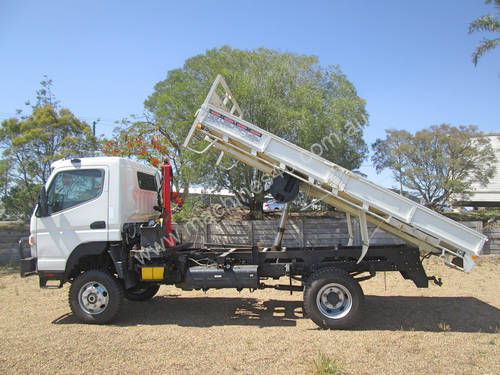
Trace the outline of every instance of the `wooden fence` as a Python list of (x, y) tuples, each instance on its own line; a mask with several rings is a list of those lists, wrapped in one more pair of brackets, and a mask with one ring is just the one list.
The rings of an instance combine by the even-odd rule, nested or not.
[(489, 240), (486, 244), (483, 250), (484, 255), (485, 254), (500, 254), (500, 226), (495, 226), (491, 227), (486, 227), (483, 232), (487, 237), (488, 235)]
[[(278, 226), (278, 220), (259, 220), (255, 221), (223, 221), (206, 225), (199, 221), (191, 225), (184, 225), (174, 224), (174, 227), (182, 233), (184, 241), (194, 242), (196, 246), (200, 246), (204, 243), (245, 244), (256, 244), (260, 242), (264, 246), (271, 246), (273, 242)], [(346, 219), (324, 218), (289, 218), (283, 240), (283, 245), (288, 247), (319, 246), (338, 244), (346, 245), (349, 239)], [(18, 261), (17, 242), (20, 237), (28, 235), (29, 230), (25, 226), (13, 228), (0, 228), (0, 264)], [(483, 254), (500, 254), (500, 226), (482, 228), (482, 221), (470, 221), (462, 223), (486, 235), (490, 238), (483, 250)], [(372, 237), (371, 244), (397, 244), (404, 243), (399, 238), (379, 229), (369, 226), (369, 232)], [(360, 245), (361, 239), (358, 221), (352, 218), (354, 240), (353, 245)]]
[[(204, 224), (200, 222), (190, 225), (177, 225), (176, 228), (183, 234), (183, 238), (189, 238), (197, 247), (205, 243), (238, 244), (254, 244), (260, 243), (266, 247), (271, 246), (278, 228), (278, 220), (256, 220), (254, 221), (223, 221), (216, 223)], [(349, 237), (346, 220), (334, 218), (290, 218), (287, 223), (286, 229), (283, 239), (283, 246), (292, 247), (315, 246), (323, 246), (337, 244), (347, 245)], [(368, 228), (371, 239), (370, 243), (374, 245), (391, 244), (400, 244), (404, 243), (401, 239), (369, 224)], [(500, 227), (494, 227), (485, 232), (491, 239), (484, 248), (483, 254), (500, 253)], [(353, 245), (361, 245), (361, 237), (358, 220), (353, 218), (352, 223), (354, 238)], [(482, 221), (468, 221), (461, 223), (477, 231), (483, 232)]]
[(20, 238), (29, 235), (29, 228), (25, 225), (13, 225), (9, 223), (9, 224), (0, 227), (0, 266), (9, 263), (17, 263), (19, 259), (18, 250), (17, 245)]

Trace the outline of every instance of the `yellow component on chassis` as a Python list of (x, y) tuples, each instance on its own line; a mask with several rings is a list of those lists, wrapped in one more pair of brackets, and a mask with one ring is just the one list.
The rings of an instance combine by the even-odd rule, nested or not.
[(141, 276), (142, 280), (163, 280), (164, 271), (164, 267), (162, 266), (156, 266), (154, 267), (142, 267), (141, 270)]

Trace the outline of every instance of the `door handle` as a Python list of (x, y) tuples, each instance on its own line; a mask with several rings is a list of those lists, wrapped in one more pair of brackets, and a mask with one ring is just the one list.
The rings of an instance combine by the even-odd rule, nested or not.
[(106, 224), (105, 221), (96, 221), (92, 223), (91, 222), (90, 227), (92, 229), (102, 229), (106, 228)]

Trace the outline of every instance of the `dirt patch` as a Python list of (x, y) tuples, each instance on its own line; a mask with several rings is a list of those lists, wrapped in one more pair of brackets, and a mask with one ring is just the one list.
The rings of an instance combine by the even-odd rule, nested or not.
[(343, 331), (320, 330), (302, 314), (302, 294), (270, 290), (239, 293), (233, 290), (211, 290), (207, 292), (184, 292), (172, 287), (162, 286), (157, 296), (150, 301), (139, 303), (126, 302), (114, 325), (97, 326), (80, 324), (69, 312), (66, 286), (61, 290), (39, 290), (36, 277), (22, 279), (6, 271), (0, 274), (0, 374), (7, 374), (240, 374), (305, 374), (313, 368), (313, 362), (322, 352), (348, 374), (500, 374), (500, 256), (483, 256), (470, 275), (447, 268), (437, 259), (427, 260), (425, 264), (428, 274), (443, 278), (444, 286), (431, 285), (428, 289), (419, 289), (396, 273), (378, 274), (376, 278), (362, 283), (366, 297), (362, 320), (355, 329)]

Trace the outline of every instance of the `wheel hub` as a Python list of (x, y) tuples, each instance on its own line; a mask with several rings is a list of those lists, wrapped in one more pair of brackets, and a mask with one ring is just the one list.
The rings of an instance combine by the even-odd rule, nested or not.
[(103, 312), (107, 307), (109, 302), (109, 295), (107, 290), (104, 285), (97, 282), (88, 282), (80, 288), (79, 295), (79, 302), (82, 309), (86, 312), (90, 314), (99, 314)]
[(333, 292), (332, 292), (328, 294), (326, 298), (329, 304), (333, 306), (336, 306), (339, 302), (341, 299), (337, 293)]
[(320, 312), (327, 317), (333, 319), (339, 319), (345, 317), (349, 312), (352, 306), (352, 296), (348, 289), (343, 285), (335, 283), (331, 283), (323, 286), (318, 292), (316, 300), (317, 306)]

